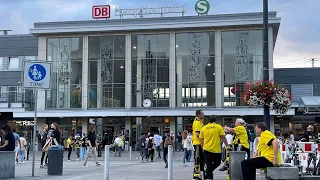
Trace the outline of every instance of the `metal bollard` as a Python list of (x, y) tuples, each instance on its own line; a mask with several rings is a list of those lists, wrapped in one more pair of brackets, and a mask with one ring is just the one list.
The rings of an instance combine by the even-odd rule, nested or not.
[(173, 149), (172, 145), (169, 145), (168, 148), (168, 180), (172, 180), (173, 179), (172, 175), (173, 169)]
[(129, 160), (132, 161), (132, 146), (130, 146), (129, 149)]
[(105, 147), (105, 163), (104, 176), (104, 180), (109, 180), (109, 168), (110, 152), (110, 147), (111, 146), (107, 145)]

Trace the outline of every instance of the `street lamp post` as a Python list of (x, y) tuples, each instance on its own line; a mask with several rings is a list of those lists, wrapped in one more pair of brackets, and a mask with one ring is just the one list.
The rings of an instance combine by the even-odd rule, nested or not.
[[(269, 79), (269, 59), (268, 36), (268, 0), (263, 0), (263, 79), (264, 81), (268, 81)], [(264, 121), (267, 125), (270, 130), (270, 107), (266, 105), (265, 105), (263, 109), (264, 109)]]

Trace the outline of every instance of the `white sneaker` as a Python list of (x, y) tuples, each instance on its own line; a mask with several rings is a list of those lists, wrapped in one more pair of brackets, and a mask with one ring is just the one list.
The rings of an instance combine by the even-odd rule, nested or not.
[(184, 163), (183, 166), (186, 166), (186, 163)]
[(190, 163), (186, 163), (188, 164), (186, 165), (190, 167), (191, 166)]

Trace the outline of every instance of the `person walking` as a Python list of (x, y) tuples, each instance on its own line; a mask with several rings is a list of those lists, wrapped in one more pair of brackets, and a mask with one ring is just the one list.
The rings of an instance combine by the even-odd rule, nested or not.
[[(192, 129), (193, 130), (192, 135), (193, 135), (192, 139), (192, 143), (194, 147), (195, 152), (194, 153), (194, 168), (193, 179), (197, 179), (201, 177), (201, 171), (204, 172), (205, 175), (204, 175), (206, 179), (206, 175), (204, 171), (204, 157), (203, 150), (200, 144), (200, 140), (199, 137), (201, 130), (203, 127), (202, 119), (204, 119), (204, 114), (202, 110), (197, 110), (196, 112), (196, 116), (193, 122)], [(198, 154), (198, 158), (197, 156)]]
[(176, 140), (177, 138), (177, 149), (175, 150), (179, 151), (183, 151), (182, 137), (181, 133), (178, 133)]
[[(48, 140), (50, 140), (50, 137), (48, 135), (48, 126), (49, 125), (45, 124), (42, 127), (42, 129), (40, 133), (41, 141), (42, 152), (40, 164), (40, 168), (45, 168), (47, 166), (48, 160), (48, 156), (47, 152), (43, 149)], [(45, 158), (45, 165), (43, 165), (43, 162)]]
[(170, 145), (174, 146), (172, 138), (169, 133), (166, 133), (166, 137), (164, 143), (163, 157), (165, 164), (165, 168), (168, 168), (167, 156), (168, 154), (168, 146)]
[[(192, 140), (191, 136), (188, 135), (188, 131), (186, 130), (185, 130), (182, 135), (182, 142), (184, 150), (183, 166), (190, 166), (190, 160), (192, 156), (193, 145), (192, 144)], [(186, 162), (187, 160), (187, 164)]]
[(255, 180), (256, 178), (256, 169), (258, 169), (276, 166), (280, 165), (281, 161), (280, 147), (277, 139), (275, 135), (269, 131), (267, 126), (264, 122), (260, 122), (256, 124), (255, 129), (256, 133), (260, 138), (258, 144), (258, 148), (254, 155), (252, 159), (243, 160), (241, 163), (242, 172), (244, 180)]
[(149, 158), (151, 161), (152, 162), (153, 162), (154, 154), (155, 147), (155, 143), (153, 135), (153, 133), (151, 133), (150, 136), (149, 135), (147, 142), (148, 140), (147, 149), (148, 147), (147, 162)]
[(15, 140), (15, 151), (16, 155), (15, 153), (16, 158), (16, 162), (20, 161), (18, 159), (18, 154), (20, 150), (19, 146), (20, 147), (21, 147), (20, 136), (16, 133), (16, 129), (14, 127), (12, 130)]
[(121, 136), (122, 135), (118, 135), (114, 141), (115, 153), (116, 158), (117, 156), (117, 151), (119, 155), (120, 158), (121, 156), (121, 154), (123, 143)]
[(206, 166), (207, 166), (206, 171), (206, 176), (208, 176), (204, 179), (208, 179), (213, 180), (213, 172), (221, 163), (221, 141), (227, 146), (229, 145), (225, 136), (225, 134), (224, 130), (221, 125), (215, 123), (216, 121), (216, 117), (214, 116), (210, 116), (209, 119), (209, 124), (208, 124), (202, 128), (199, 136), (200, 138), (200, 143), (204, 153), (204, 158)]
[(83, 134), (81, 140), (81, 146), (80, 150), (81, 158), (82, 161), (85, 161), (87, 152), (87, 139), (86, 134)]
[(158, 153), (158, 157), (156, 158), (161, 158), (161, 151), (162, 137), (158, 134), (160, 133), (156, 133), (154, 136), (155, 146), (155, 148)]
[(247, 153), (247, 159), (251, 158), (250, 157), (250, 148), (248, 135), (247, 131), (245, 127), (246, 126), (246, 122), (241, 118), (237, 118), (235, 123), (235, 127), (233, 128), (232, 128), (225, 126), (224, 129), (228, 132), (233, 134), (234, 135), (233, 140), (233, 145), (235, 150), (238, 150), (243, 151)]
[(92, 154), (95, 160), (96, 166), (100, 166), (100, 164), (97, 160), (97, 156), (96, 141), (95, 127), (93, 126), (90, 127), (90, 132), (89, 132), (87, 137), (88, 141), (88, 146), (86, 158), (84, 163), (84, 167), (87, 167), (87, 163), (88, 159)]
[(75, 144), (77, 159), (78, 162), (80, 158), (80, 152), (81, 142), (81, 138), (79, 134), (75, 136)]
[(140, 153), (140, 157), (141, 161), (143, 161), (145, 153), (144, 151), (145, 149), (146, 144), (146, 140), (145, 135), (146, 137), (145, 133), (141, 133), (141, 136), (139, 138), (139, 143)]
[(67, 139), (67, 143), (68, 155), (68, 161), (71, 161), (70, 156), (71, 158), (72, 151), (72, 147), (74, 143), (73, 137), (71, 136)]
[(27, 143), (27, 141), (24, 136), (21, 136), (20, 139), (20, 145), (19, 149), (20, 147), (19, 153), (19, 157), (20, 163), (25, 163), (25, 154)]

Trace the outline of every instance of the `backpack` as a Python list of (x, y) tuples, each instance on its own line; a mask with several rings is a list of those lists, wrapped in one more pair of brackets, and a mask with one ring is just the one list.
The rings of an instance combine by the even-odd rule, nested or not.
[(146, 139), (145, 138), (141, 138), (140, 141), (140, 143), (141, 147), (145, 147), (145, 143)]
[(150, 139), (149, 137), (148, 145), (147, 146), (148, 148), (152, 148), (153, 146), (153, 139)]

